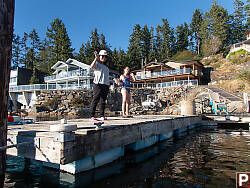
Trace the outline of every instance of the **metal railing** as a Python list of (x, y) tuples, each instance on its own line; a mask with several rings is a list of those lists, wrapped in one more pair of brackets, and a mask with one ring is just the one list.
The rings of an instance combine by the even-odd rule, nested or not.
[(89, 90), (93, 88), (93, 85), (91, 84), (58, 84), (35, 84), (33, 85), (29, 85), (11, 86), (9, 88), (9, 92), (28, 91), (46, 90), (65, 90), (69, 89), (73, 90), (78, 89), (85, 90)]
[(139, 76), (136, 76), (136, 79), (139, 80), (151, 78), (165, 77), (177, 75), (187, 74), (191, 74), (192, 72), (190, 68), (185, 68), (187, 69), (178, 69), (166, 71), (158, 72), (154, 72), (150, 74), (143, 74)]
[(58, 79), (71, 77), (76, 76), (93, 76), (93, 73), (91, 72), (86, 71), (88, 70), (84, 70), (78, 71), (80, 70), (73, 70), (75, 71), (70, 71), (67, 73), (54, 75), (50, 76), (44, 77), (44, 81), (46, 81)]
[(198, 80), (182, 80), (180, 81), (165, 82), (161, 83), (132, 83), (132, 87), (135, 88), (151, 88), (156, 89), (165, 88), (181, 86), (197, 86), (198, 84)]
[[(9, 92), (19, 92), (26, 91), (53, 90), (78, 90), (76, 89), (83, 90), (89, 90), (93, 89), (93, 85), (91, 84), (46, 84), (36, 84), (32, 85), (9, 86)], [(197, 86), (198, 84), (198, 80), (180, 80), (182, 81), (177, 81), (158, 83), (133, 83), (131, 84), (133, 88), (154, 88), (158, 89), (159, 88), (164, 88), (180, 86), (186, 85), (187, 86)]]

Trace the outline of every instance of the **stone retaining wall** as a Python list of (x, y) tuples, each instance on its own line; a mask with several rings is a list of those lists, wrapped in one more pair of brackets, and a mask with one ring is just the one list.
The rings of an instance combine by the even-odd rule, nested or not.
[[(180, 105), (180, 101), (185, 100), (195, 100), (196, 114), (207, 113), (212, 112), (210, 107), (205, 108), (202, 106), (204, 103), (204, 99), (206, 99), (206, 95), (203, 96), (203, 92), (206, 94), (206, 89), (202, 87), (182, 87), (166, 88), (158, 90), (148, 89), (131, 89), (131, 99), (130, 112), (133, 114), (161, 114), (180, 115), (181, 111)], [(48, 120), (54, 117), (57, 119), (65, 116), (70, 119), (73, 118), (83, 118), (89, 117), (89, 110), (92, 99), (93, 94), (92, 90), (88, 91), (74, 90), (61, 90), (56, 91), (42, 91), (38, 98), (38, 99), (30, 114), (32, 116), (41, 117), (46, 119), (40, 119), (45, 121), (48, 116)], [(120, 115), (121, 111), (122, 99), (120, 88), (110, 90), (108, 95), (106, 108), (105, 113), (107, 113), (107, 116), (115, 116)], [(155, 105), (154, 107), (146, 108), (142, 106), (142, 102), (147, 101), (154, 101)], [(97, 111), (99, 108), (97, 106)], [(98, 110), (97, 113), (98, 116)]]

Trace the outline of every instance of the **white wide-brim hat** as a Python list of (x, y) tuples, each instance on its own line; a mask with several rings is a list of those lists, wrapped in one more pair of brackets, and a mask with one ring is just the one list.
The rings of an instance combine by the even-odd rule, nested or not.
[(108, 54), (106, 50), (101, 50), (99, 53), (99, 55), (107, 56)]

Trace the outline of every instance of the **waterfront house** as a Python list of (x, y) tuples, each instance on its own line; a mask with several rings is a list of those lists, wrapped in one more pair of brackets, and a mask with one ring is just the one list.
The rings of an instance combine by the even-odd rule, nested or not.
[(12, 104), (12, 110), (14, 110), (22, 108), (27, 108), (34, 105), (36, 100), (36, 95), (37, 97), (40, 88), (37, 86), (43, 85), (44, 81), (44, 77), (49, 74), (40, 71), (38, 70), (35, 72), (38, 84), (36, 84), (30, 85), (30, 82), (33, 72), (32, 70), (25, 68), (17, 67), (17, 69), (11, 70), (10, 74), (9, 91), (9, 104)]
[[(11, 70), (10, 75), (10, 80), (9, 85), (10, 87), (15, 86), (22, 85), (26, 85), (30, 84), (30, 80), (32, 76), (33, 72), (33, 70), (25, 68), (17, 67), (17, 69)], [(35, 72), (38, 83), (43, 83), (44, 81), (44, 77), (49, 74), (39, 71), (40, 70), (36, 70), (36, 72)]]
[(242, 41), (238, 43), (236, 43), (232, 45), (231, 45), (230, 49), (230, 53), (233, 52), (243, 49), (249, 52), (247, 53), (250, 53), (250, 28), (248, 31), (247, 29), (246, 36), (247, 40)]
[[(48, 76), (44, 78), (45, 81), (47, 85), (47, 88), (54, 87), (57, 89), (92, 89), (93, 81), (94, 77), (93, 72), (90, 68), (90, 65), (80, 62), (74, 59), (69, 59), (65, 62), (59, 60), (51, 69), (55, 70), (54, 71), (52, 76)], [(114, 78), (118, 77), (118, 72), (110, 69), (110, 76), (111, 84), (113, 79)]]
[[(40, 94), (41, 90), (78, 90), (76, 89), (87, 90), (92, 89), (93, 81), (94, 77), (93, 72), (90, 68), (90, 65), (80, 62), (74, 59), (69, 59), (65, 62), (59, 61), (52, 66), (53, 71), (53, 75), (44, 77), (44, 74), (41, 78), (39, 75), (40, 80), (40, 84), (29, 84), (29, 81), (32, 75), (32, 72), (24, 71), (23, 68), (18, 68), (17, 70), (11, 71), (11, 74), (9, 86), (9, 93), (10, 99), (13, 103), (13, 110), (20, 108), (20, 107), (25, 109), (30, 108), (35, 104), (38, 95)], [(112, 79), (118, 77), (118, 72), (110, 69), (110, 76), (111, 84), (113, 83)], [(36, 72), (40, 73), (39, 71)]]
[(185, 85), (189, 86), (192, 85), (199, 85), (201, 81), (203, 64), (201, 63), (197, 60), (191, 60), (178, 62), (176, 61), (165, 60), (161, 62), (154, 61), (147, 64), (140, 70), (134, 71), (136, 77), (136, 81), (133, 83), (134, 87), (143, 87), (160, 88), (176, 86)]
[(74, 59), (69, 59), (65, 62), (61, 61), (59, 61), (54, 65), (50, 68), (54, 71), (52, 76), (48, 76), (43, 79), (45, 79), (45, 83), (49, 86), (50, 85), (57, 88), (58, 89), (91, 89), (91, 88), (93, 81), (93, 72), (90, 68), (90, 65), (85, 64), (78, 61)]

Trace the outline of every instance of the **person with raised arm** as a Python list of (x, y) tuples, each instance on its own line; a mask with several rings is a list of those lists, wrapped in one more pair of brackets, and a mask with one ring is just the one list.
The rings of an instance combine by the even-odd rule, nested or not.
[[(90, 67), (94, 72), (94, 79), (93, 84), (94, 82), (93, 89), (93, 97), (90, 109), (90, 117), (91, 115), (90, 121), (97, 121), (101, 120), (102, 121), (107, 120), (105, 113), (104, 114), (106, 101), (109, 90), (110, 83), (109, 78), (109, 69), (107, 65), (107, 57), (108, 55), (106, 50), (101, 50), (98, 55), (96, 51), (94, 52), (95, 58)], [(95, 115), (97, 105), (100, 101), (100, 119), (96, 119)]]

